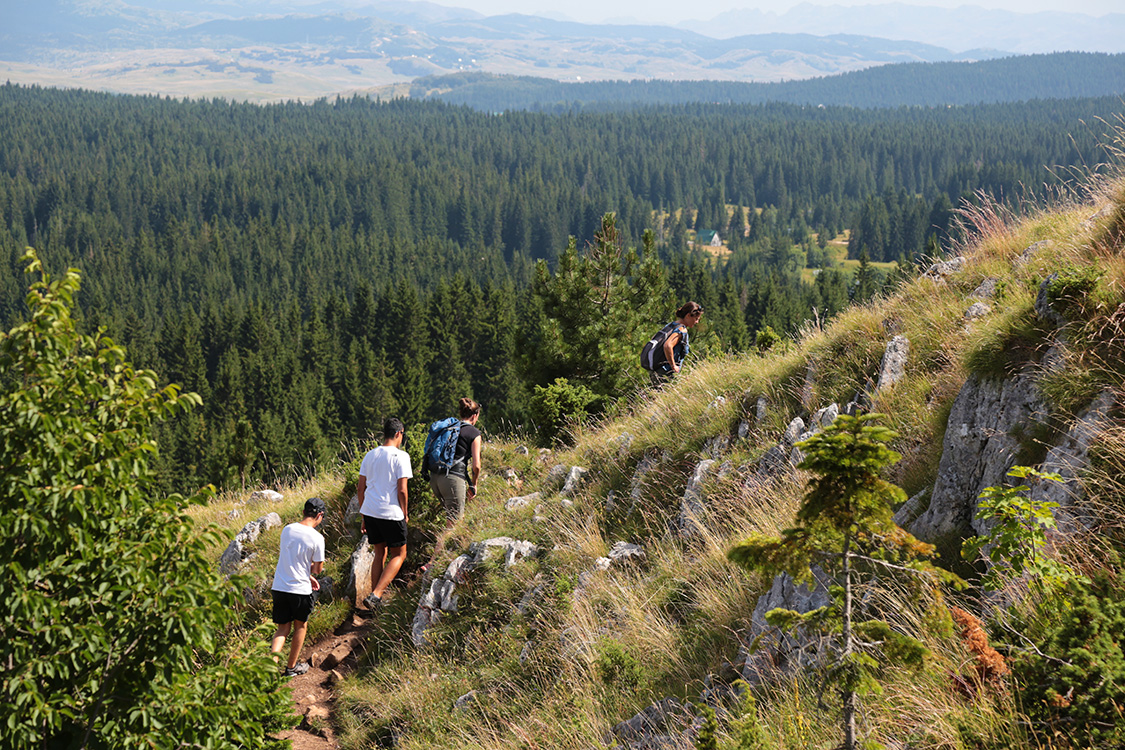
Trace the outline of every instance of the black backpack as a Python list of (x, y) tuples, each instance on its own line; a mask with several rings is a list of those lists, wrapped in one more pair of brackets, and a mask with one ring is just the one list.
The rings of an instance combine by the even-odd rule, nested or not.
[(643, 347), (640, 354), (641, 366), (647, 370), (653, 370), (666, 359), (663, 351), (664, 343), (670, 334), (676, 330), (678, 325), (675, 321), (666, 325), (651, 338)]

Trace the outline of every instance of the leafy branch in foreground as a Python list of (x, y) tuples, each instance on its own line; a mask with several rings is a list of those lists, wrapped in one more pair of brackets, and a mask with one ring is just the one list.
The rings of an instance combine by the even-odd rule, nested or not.
[(901, 457), (887, 446), (897, 433), (876, 423), (883, 415), (869, 414), (857, 418), (841, 415), (828, 428), (797, 445), (807, 454), (799, 466), (814, 473), (797, 514), (797, 527), (785, 530), (780, 537), (756, 536), (729, 551), (729, 558), (746, 568), (788, 573), (801, 582), (812, 580), (812, 566), (818, 566), (836, 581), (830, 589), (832, 604), (803, 614), (778, 608), (766, 614), (769, 624), (788, 629), (800, 627), (823, 632), (832, 659), (825, 678), (838, 689), (841, 700), (845, 750), (858, 748), (856, 717), (859, 696), (879, 693), (877, 654), (890, 662), (920, 668), (928, 652), (922, 643), (881, 620), (858, 621), (856, 595), (865, 575), (906, 576), (911, 583), (931, 585), (942, 581), (960, 583), (956, 577), (924, 560), (935, 552), (933, 546), (922, 543), (894, 523), (891, 505), (905, 500), (903, 490), (879, 477), (879, 471)]
[(238, 602), (233, 588), (219, 577), (206, 553), (214, 536), (194, 530), (184, 504), (207, 500), (209, 489), (189, 498), (159, 495), (149, 461), (157, 449), (149, 434), (154, 422), (199, 403), (196, 394), (180, 394), (174, 385), (157, 391), (153, 372), (133, 370), (123, 351), (99, 331), (94, 337), (78, 333), (71, 312), (80, 277), (73, 269), (56, 281), (47, 276), (33, 250), (24, 256), (28, 272), (41, 274), (28, 293), (29, 320), (0, 336), (0, 530), (0, 547), (5, 550), (0, 596), (5, 603), (0, 619), (1, 747), (153, 747), (263, 748), (282, 745), (271, 736), (284, 722), (287, 691), (277, 691), (276, 667), (264, 652), (244, 657), (220, 658), (222, 637), (236, 623)]
[[(983, 588), (990, 591), (1000, 590), (1012, 578), (1026, 577), (1029, 586), (1043, 594), (1054, 591), (1083, 578), (1062, 562), (1047, 555), (1047, 532), (1057, 527), (1053, 512), (1060, 505), (1053, 502), (1033, 501), (1029, 495), (1031, 488), (1027, 483), (1012, 487), (988, 487), (981, 493), (976, 518), (992, 525), (987, 535), (974, 537), (965, 541), (962, 548), (962, 556), (971, 562), (985, 557), (991, 564), (982, 581)], [(1015, 466), (1008, 473), (1009, 477), (1039, 481), (1063, 481), (1059, 474), (1040, 471), (1026, 466)]]

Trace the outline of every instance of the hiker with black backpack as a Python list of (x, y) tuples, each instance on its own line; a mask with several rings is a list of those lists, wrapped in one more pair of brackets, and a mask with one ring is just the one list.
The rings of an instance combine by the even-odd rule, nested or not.
[(479, 404), (470, 398), (462, 398), (459, 402), (459, 418), (449, 418), (435, 422), (431, 425), (424, 449), (423, 466), (423, 476), (428, 476), (431, 487), (436, 495), (442, 502), (449, 525), (463, 517), (466, 501), (474, 498), (481, 469), (481, 431), (475, 427), (479, 419), (481, 408)]
[(646, 343), (641, 352), (641, 365), (650, 372), (650, 381), (655, 388), (668, 382), (680, 371), (682, 363), (689, 351), (689, 330), (699, 322), (703, 312), (703, 307), (695, 301), (688, 301), (676, 311), (676, 320), (666, 325)]

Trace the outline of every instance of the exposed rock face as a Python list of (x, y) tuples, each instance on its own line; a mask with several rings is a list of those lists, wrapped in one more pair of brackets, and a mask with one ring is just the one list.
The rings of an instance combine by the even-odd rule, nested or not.
[(718, 459), (730, 450), (731, 440), (729, 435), (724, 434), (706, 439), (703, 449), (703, 453), (712, 459)]
[(270, 505), (275, 504), (283, 500), (284, 496), (280, 493), (268, 489), (253, 492), (246, 501), (246, 504), (252, 507), (259, 505)]
[(472, 543), (468, 552), (455, 558), (441, 575), (429, 582), (429, 586), (423, 590), (412, 625), (412, 638), (415, 646), (420, 647), (427, 645), (425, 631), (440, 620), (443, 613), (456, 612), (458, 599), (455, 592), (458, 585), (463, 585), (467, 580), (467, 575), (477, 566), (487, 559), (493, 550), (500, 550), (504, 553), (505, 567), (510, 567), (524, 558), (537, 555), (539, 550), (535, 544), (506, 537), (499, 537)]
[(349, 501), (348, 505), (345, 511), (344, 519), (345, 525), (351, 526), (359, 521), (361, 504), (360, 503), (357, 495), (353, 495)]
[[(1050, 448), (1041, 467), (1041, 471), (1058, 473), (1063, 479), (1062, 483), (1049, 481), (1036, 483), (1032, 488), (1031, 499), (1035, 501), (1058, 503), (1063, 509), (1072, 506), (1082, 493), (1079, 478), (1080, 473), (1088, 464), (1089, 447), (1101, 424), (1107, 419), (1115, 400), (1112, 391), (1103, 391), (1080, 416), (1060, 442)], [(1063, 528), (1073, 525), (1074, 518), (1069, 513), (1062, 513), (1059, 524)]]
[(262, 532), (282, 525), (280, 517), (277, 513), (271, 512), (245, 525), (237, 534), (220, 557), (219, 565), (221, 574), (228, 576), (236, 573), (243, 560), (246, 559), (245, 547), (255, 542)]
[(999, 381), (983, 381), (975, 376), (969, 378), (954, 401), (948, 421), (938, 473), (928, 509), (910, 527), (911, 533), (923, 540), (937, 542), (951, 536), (962, 537), (981, 532), (973, 518), (978, 497), (983, 489), (1001, 482), (1012, 465), (1020, 444), (1014, 434), (1017, 426), (1024, 428), (1045, 418), (1046, 411), (1031, 375), (1026, 373)]
[(1025, 264), (1041, 251), (1051, 248), (1054, 244), (1049, 240), (1043, 240), (1034, 243), (1028, 246), (1015, 261), (1015, 265), (1020, 266)]
[(698, 463), (684, 492), (681, 505), (681, 509), (676, 525), (680, 535), (693, 535), (697, 530), (698, 519), (702, 514), (705, 508), (704, 504), (703, 485), (712, 467), (716, 462), (712, 459), (706, 459)]
[(370, 547), (366, 533), (360, 539), (351, 557), (349, 576), (347, 586), (347, 593), (354, 606), (358, 606), (371, 591), (371, 569), (374, 559), (374, 553)]
[(876, 386), (876, 390), (881, 390), (891, 386), (904, 377), (909, 354), (909, 341), (905, 336), (897, 335), (887, 344), (880, 368), (880, 372)]
[(549, 471), (543, 481), (543, 486), (545, 490), (551, 491), (560, 489), (567, 479), (570, 472), (570, 467), (560, 464), (555, 464)]
[[(745, 659), (741, 677), (752, 687), (774, 680), (787, 669), (800, 663), (799, 652), (808, 642), (800, 632), (787, 633), (775, 629), (766, 622), (765, 615), (774, 609), (781, 608), (803, 613), (825, 606), (830, 602), (823, 574), (817, 569), (813, 569), (817, 584), (811, 587), (798, 584), (787, 574), (776, 575), (770, 590), (759, 598), (751, 617), (751, 628), (740, 651), (740, 660)], [(751, 654), (749, 646), (758, 640), (758, 648)]]
[(970, 298), (985, 299), (990, 299), (994, 297), (997, 289), (998, 279), (990, 277), (983, 280), (974, 291), (970, 294)]
[(978, 301), (971, 305), (964, 313), (964, 318), (971, 320), (974, 319), (986, 316), (991, 312), (991, 307), (985, 303)]
[(1056, 272), (1050, 275), (1040, 284), (1035, 303), (1035, 310), (1036, 314), (1039, 318), (1056, 326), (1061, 326), (1066, 324), (1066, 318), (1057, 311), (1052, 305), (1048, 293), (1051, 286), (1059, 278), (1059, 274)]
[(931, 279), (944, 285), (945, 281), (945, 277), (961, 271), (964, 266), (965, 259), (959, 256), (945, 260), (936, 262), (922, 274), (922, 277)]
[(630, 562), (639, 562), (644, 560), (645, 556), (644, 549), (638, 545), (622, 541), (617, 541), (606, 557), (600, 557), (595, 560), (595, 568), (599, 570), (606, 570), (615, 564), (622, 564)]
[(539, 492), (535, 492), (528, 495), (509, 498), (505, 503), (505, 508), (510, 511), (525, 507), (538, 502), (541, 496)]
[(694, 733), (693, 724), (694, 717), (691, 711), (674, 698), (668, 698), (652, 704), (629, 719), (614, 726), (612, 730), (612, 736), (606, 738), (606, 745), (614, 744), (632, 750), (656, 750), (691, 747)]
[(572, 466), (568, 472), (560, 494), (566, 497), (572, 497), (579, 487), (584, 481), (588, 472), (586, 468), (577, 466)]

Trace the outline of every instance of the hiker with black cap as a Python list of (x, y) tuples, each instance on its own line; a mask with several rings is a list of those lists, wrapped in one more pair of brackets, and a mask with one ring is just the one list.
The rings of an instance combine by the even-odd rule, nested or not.
[(681, 306), (676, 312), (676, 320), (663, 327), (643, 348), (641, 354), (641, 365), (650, 372), (650, 381), (655, 388), (668, 382), (680, 371), (682, 363), (689, 351), (689, 329), (694, 327), (699, 321), (703, 313), (703, 308), (698, 302), (690, 301)]
[(307, 623), (313, 607), (313, 592), (319, 590), (319, 581), (314, 577), (322, 571), (325, 558), (325, 539), (315, 528), (324, 520), (326, 506), (323, 500), (314, 497), (307, 500), (304, 506), (302, 519), (285, 527), (281, 532), (279, 556), (272, 585), (273, 609), (273, 620), (278, 626), (271, 643), (271, 653), (280, 653), (288, 636), (292, 631), (292, 639), (286, 668), (282, 675), (288, 677), (306, 673), (309, 668), (308, 662), (297, 663), (307, 630)]

